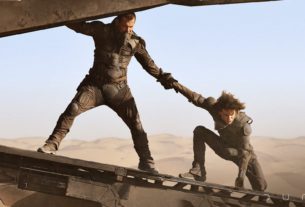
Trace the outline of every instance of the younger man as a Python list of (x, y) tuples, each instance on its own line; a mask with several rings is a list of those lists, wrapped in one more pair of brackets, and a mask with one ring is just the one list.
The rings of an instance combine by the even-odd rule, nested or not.
[(206, 98), (199, 94), (194, 92), (177, 82), (174, 82), (174, 89), (184, 95), (191, 103), (208, 111), (214, 120), (216, 130), (218, 131), (219, 135), (208, 129), (203, 126), (198, 126), (194, 129), (193, 142), (194, 160), (192, 164), (192, 168), (188, 172), (179, 174), (179, 177), (188, 178), (194, 178), (195, 180), (206, 181), (205, 158), (206, 143), (219, 157), (234, 162), (239, 168), (237, 177), (235, 181), (235, 187), (244, 187), (244, 178), (247, 176), (253, 189), (259, 191), (263, 191), (268, 187), (262, 171), (261, 167), (250, 143), (251, 125), (252, 119), (243, 112), (241, 110), (245, 109), (245, 104), (242, 103), (231, 94), (223, 91), (221, 95), (216, 101), (213, 97)]

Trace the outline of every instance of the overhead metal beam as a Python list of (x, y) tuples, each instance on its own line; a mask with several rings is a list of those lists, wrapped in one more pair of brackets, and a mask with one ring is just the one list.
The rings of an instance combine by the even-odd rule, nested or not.
[(260, 2), (273, 1), (280, 1), (278, 0), (172, 0), (171, 3), (180, 5), (189, 6), (201, 6), (214, 5), (229, 4), (246, 3)]
[(112, 16), (131, 11), (139, 11), (170, 4), (174, 4), (192, 6), (198, 6), (222, 4), (257, 2), (268, 1), (277, 1), (275, 0), (51, 0), (0, 0), (0, 37), (18, 34), (33, 31), (60, 26), (73, 21), (90, 20)]

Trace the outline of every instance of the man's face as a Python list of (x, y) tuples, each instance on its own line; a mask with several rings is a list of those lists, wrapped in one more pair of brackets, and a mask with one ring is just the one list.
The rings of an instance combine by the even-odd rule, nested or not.
[(219, 111), (219, 114), (221, 118), (227, 125), (232, 124), (236, 117), (237, 113), (237, 111), (233, 109), (223, 109)]
[(134, 18), (130, 20), (127, 20), (129, 19), (123, 17), (123, 18), (119, 20), (117, 25), (118, 29), (121, 33), (128, 33), (130, 35), (132, 34), (134, 25), (135, 25), (135, 18)]

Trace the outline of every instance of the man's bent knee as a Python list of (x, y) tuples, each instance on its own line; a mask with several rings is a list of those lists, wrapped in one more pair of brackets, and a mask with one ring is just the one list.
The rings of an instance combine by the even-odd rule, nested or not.
[(196, 137), (200, 137), (205, 135), (209, 133), (211, 131), (203, 126), (198, 126), (194, 129), (193, 133), (195, 138)]
[(76, 116), (80, 114), (80, 107), (78, 103), (77, 102), (73, 102), (68, 106), (67, 113), (71, 116)]

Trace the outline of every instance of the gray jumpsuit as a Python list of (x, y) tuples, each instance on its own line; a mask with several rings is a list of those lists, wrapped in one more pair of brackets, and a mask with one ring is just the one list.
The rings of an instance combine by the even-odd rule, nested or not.
[(243, 112), (239, 111), (232, 124), (226, 125), (222, 120), (219, 114), (219, 110), (215, 106), (216, 100), (212, 97), (206, 98), (199, 94), (178, 83), (177, 83), (175, 89), (180, 92), (186, 97), (195, 105), (208, 111), (212, 117), (214, 121), (215, 130), (218, 130), (219, 135), (208, 129), (203, 126), (198, 126), (194, 129), (193, 136), (193, 142), (194, 160), (190, 172), (200, 172), (199, 175), (205, 179), (206, 174), (205, 165), (205, 158), (206, 144), (219, 156), (224, 159), (234, 162), (239, 168), (238, 176), (240, 177), (247, 176), (253, 189), (256, 190), (263, 191), (268, 187), (261, 167), (255, 154), (252, 146), (250, 143), (250, 135), (252, 131), (251, 127), (252, 119)]

